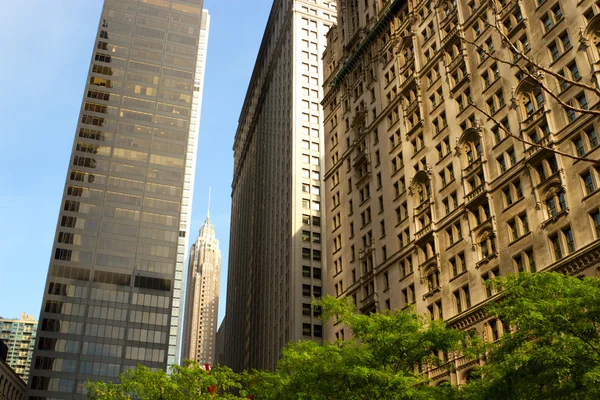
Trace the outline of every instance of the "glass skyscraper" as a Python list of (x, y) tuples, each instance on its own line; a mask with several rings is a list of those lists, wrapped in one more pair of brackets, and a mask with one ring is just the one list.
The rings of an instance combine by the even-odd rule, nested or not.
[(105, 0), (99, 24), (68, 169), (47, 278), (29, 381), (29, 399), (84, 399), (87, 380), (115, 380), (120, 373), (141, 363), (151, 368), (164, 369), (178, 360), (185, 253), (188, 245), (205, 52), (200, 44), (203, 18), (202, 0)]

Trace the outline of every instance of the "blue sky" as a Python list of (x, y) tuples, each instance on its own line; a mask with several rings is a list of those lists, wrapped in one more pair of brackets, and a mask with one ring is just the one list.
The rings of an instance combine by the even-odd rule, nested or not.
[[(3, 39), (4, 59), (0, 66), (0, 239), (0, 317), (18, 317), (22, 311), (38, 317), (68, 162), (103, 0), (4, 0), (0, 14), (0, 35)], [(227, 253), (229, 249), (229, 231), (233, 154), (231, 149), (239, 115), (272, 2), (268, 0), (205, 0), (204, 5), (211, 13), (211, 20), (193, 208), (192, 237), (196, 236), (206, 215), (208, 186), (212, 186), (211, 216), (224, 254), (221, 283), (220, 320), (224, 317), (225, 306)]]

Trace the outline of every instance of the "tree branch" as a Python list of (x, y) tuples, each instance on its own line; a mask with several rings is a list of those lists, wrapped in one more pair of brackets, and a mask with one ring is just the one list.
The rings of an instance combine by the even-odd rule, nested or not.
[[(463, 37), (462, 40), (469, 44), (470, 44), (483, 51), (486, 55), (488, 57), (498, 62), (518, 69), (538, 84), (538, 85), (543, 91), (547, 93), (562, 106), (575, 112), (600, 116), (600, 110), (588, 109), (584, 109), (580, 107), (572, 106), (563, 100), (543, 83), (539, 77), (533, 74), (526, 68), (514, 62), (505, 60), (492, 54), (486, 49), (475, 42)], [(554, 72), (548, 72), (550, 75), (557, 76), (564, 80), (571, 85), (576, 86), (583, 87), (587, 90), (590, 86), (577, 81), (573, 81)], [(531, 64), (535, 66), (539, 70), (546, 72), (550, 70), (532, 61), (518, 50), (514, 50)], [(600, 91), (592, 87), (593, 88), (588, 90), (593, 90), (600, 95)], [(494, 29), (498, 30), (495, 26), (491, 25)], [(515, 46), (509, 42), (512, 47)]]
[(509, 136), (527, 145), (547, 150), (553, 153), (570, 158), (575, 160), (594, 163), (595, 164), (600, 161), (588, 158), (580, 157), (548, 147), (538, 143), (531, 142), (522, 138), (519, 136), (512, 133), (507, 129), (498, 121), (494, 117), (478, 106), (471, 101), (468, 103), (485, 116), (492, 121), (502, 130)]
[(573, 85), (593, 92), (600, 97), (600, 89), (595, 86), (586, 84), (578, 80), (573, 80), (556, 72), (551, 69), (545, 67), (539, 63), (535, 62), (523, 52), (514, 45), (503, 31), (501, 27), (499, 26), (500, 22), (498, 18), (496, 18), (496, 22), (494, 25), (490, 24), (491, 27), (498, 32), (502, 39), (503, 43), (507, 44), (514, 54), (516, 54), (523, 58), (527, 62), (536, 66), (540, 70), (560, 80), (563, 80), (571, 85)]

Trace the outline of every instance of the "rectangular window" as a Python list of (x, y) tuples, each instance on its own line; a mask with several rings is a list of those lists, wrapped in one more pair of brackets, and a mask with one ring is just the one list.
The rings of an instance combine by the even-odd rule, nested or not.
[(596, 235), (596, 239), (600, 239), (600, 209), (596, 209), (589, 214), (592, 221), (592, 225), (595, 231)]
[(566, 244), (566, 249), (568, 254), (572, 253), (576, 250), (574, 240), (573, 234), (572, 230), (570, 226), (567, 227), (562, 229), (562, 234), (564, 235), (564, 239)]

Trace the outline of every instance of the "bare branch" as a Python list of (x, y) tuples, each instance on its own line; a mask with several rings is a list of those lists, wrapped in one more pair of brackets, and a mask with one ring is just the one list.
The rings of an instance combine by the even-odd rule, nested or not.
[(531, 142), (522, 138), (519, 136), (512, 133), (507, 129), (491, 115), (487, 112), (472, 102), (472, 101), (468, 103), (484, 115), (490, 120), (492, 121), (502, 130), (509, 136), (527, 145), (547, 150), (553, 153), (570, 158), (575, 160), (594, 163), (597, 164), (600, 160), (596, 160), (588, 158), (580, 157), (551, 148), (538, 143)]
[[(600, 116), (600, 110), (586, 109), (573, 106), (563, 100), (543, 83), (538, 76), (534, 75), (526, 68), (516, 63), (502, 59), (492, 54), (486, 49), (480, 45), (466, 38), (462, 38), (463, 41), (476, 47), (484, 52), (486, 56), (498, 62), (518, 69), (537, 83), (540, 87), (543, 90), (553, 98), (562, 106), (575, 112)], [(547, 71), (547, 69), (542, 67), (537, 63), (535, 63), (523, 55), (526, 60), (540, 70)], [(584, 85), (586, 89), (590, 86), (574, 81), (565, 79), (565, 81), (573, 85), (578, 86)], [(556, 73), (552, 72), (551, 75), (556, 75), (562, 78), (562, 76)], [(522, 55), (517, 49), (518, 54)]]
[(545, 67), (539, 63), (535, 62), (523, 52), (514, 45), (503, 31), (499, 25), (500, 23), (499, 19), (496, 19), (496, 24), (490, 24), (491, 27), (498, 32), (502, 39), (503, 43), (507, 44), (514, 54), (516, 54), (523, 58), (526, 61), (536, 66), (540, 70), (560, 80), (563, 80), (571, 85), (579, 87), (593, 92), (600, 97), (600, 89), (595, 86), (586, 84), (581, 81), (577, 80), (573, 80), (556, 72), (551, 69)]

